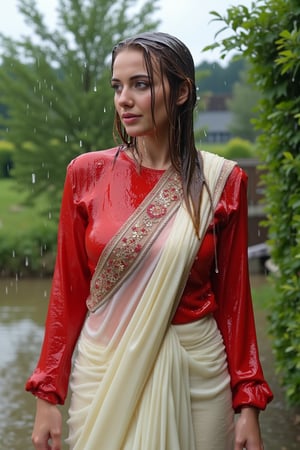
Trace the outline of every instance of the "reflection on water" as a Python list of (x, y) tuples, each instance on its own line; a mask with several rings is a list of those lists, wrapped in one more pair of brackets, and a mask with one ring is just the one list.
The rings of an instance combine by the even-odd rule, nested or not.
[(0, 449), (21, 450), (32, 449), (31, 434), (35, 404), (34, 397), (24, 391), (24, 382), (33, 369), (39, 353), (44, 331), (43, 327), (47, 305), (47, 301), (50, 284), (49, 280), (24, 280), (20, 281), (0, 279), (0, 340), (1, 344), (0, 361), (0, 395), (1, 399), (0, 410)]
[[(32, 448), (31, 441), (31, 432), (33, 421), (35, 402), (34, 397), (24, 391), (24, 383), (34, 367), (38, 356), (43, 335), (43, 328), (50, 285), (50, 280), (23, 280), (19, 281), (0, 279), (0, 339), (1, 343), (0, 362), (0, 399), (0, 449), (7, 450), (28, 450)], [(270, 342), (266, 335), (265, 312), (257, 311), (256, 316), (262, 362), (266, 376), (275, 394), (275, 399), (268, 408), (266, 412), (261, 414), (262, 431), (265, 444), (265, 450), (291, 450), (298, 449), (296, 425), (293, 422), (295, 414), (286, 409), (282, 392), (275, 376), (272, 356), (270, 348)], [(259, 282), (266, 282), (261, 277), (254, 280), (257, 286)], [(66, 418), (66, 407), (62, 412)]]

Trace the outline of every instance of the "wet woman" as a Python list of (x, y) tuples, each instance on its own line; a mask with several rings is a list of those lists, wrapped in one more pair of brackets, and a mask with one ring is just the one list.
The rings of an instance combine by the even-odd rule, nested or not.
[(112, 84), (116, 112), (115, 127), (121, 142), (116, 148), (81, 155), (71, 162), (67, 171), (62, 203), (58, 239), (57, 257), (46, 324), (44, 341), (38, 365), (25, 387), (38, 397), (36, 418), (32, 438), (36, 450), (61, 449), (61, 415), (56, 405), (64, 403), (67, 392), (73, 352), (76, 348), (70, 384), (72, 394), (68, 422), (69, 428), (68, 445), (75, 450), (263, 450), (258, 417), (273, 396), (264, 378), (259, 360), (250, 291), (247, 258), (247, 182), (245, 173), (233, 162), (195, 148), (193, 126), (196, 91), (193, 60), (189, 51), (181, 41), (167, 33), (141, 33), (117, 44), (112, 53)]

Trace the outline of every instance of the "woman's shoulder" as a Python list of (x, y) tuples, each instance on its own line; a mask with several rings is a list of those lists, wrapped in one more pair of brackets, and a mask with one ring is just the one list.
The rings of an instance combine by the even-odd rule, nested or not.
[(216, 164), (224, 165), (228, 167), (229, 174), (228, 178), (231, 182), (235, 182), (239, 183), (247, 181), (247, 175), (245, 171), (240, 167), (236, 161), (227, 159), (221, 156), (211, 152), (201, 150), (200, 153), (204, 162), (204, 166), (207, 166), (206, 169), (208, 169), (208, 166), (215, 168)]
[(94, 168), (99, 168), (104, 166), (113, 162), (117, 151), (116, 147), (110, 149), (93, 151), (81, 154), (74, 158), (69, 164), (69, 168), (76, 171), (79, 170), (91, 170)]

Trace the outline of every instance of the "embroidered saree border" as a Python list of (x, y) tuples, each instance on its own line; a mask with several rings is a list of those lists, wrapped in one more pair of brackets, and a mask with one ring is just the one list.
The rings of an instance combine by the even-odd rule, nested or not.
[(93, 312), (106, 302), (109, 296), (113, 295), (127, 276), (131, 273), (139, 262), (144, 258), (156, 237), (178, 209), (181, 203), (182, 197), (182, 188), (179, 176), (172, 168), (163, 174), (158, 183), (146, 197), (135, 211), (106, 246), (97, 264), (94, 275), (91, 281), (90, 294), (87, 300), (87, 306), (90, 311)]

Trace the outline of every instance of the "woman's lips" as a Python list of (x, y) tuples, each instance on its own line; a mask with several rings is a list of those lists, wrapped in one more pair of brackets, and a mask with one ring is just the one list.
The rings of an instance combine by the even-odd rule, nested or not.
[(122, 115), (122, 119), (123, 123), (128, 125), (131, 124), (135, 123), (140, 117), (139, 115), (129, 114), (130, 113), (126, 114), (126, 113)]

